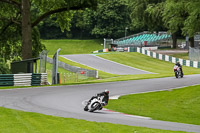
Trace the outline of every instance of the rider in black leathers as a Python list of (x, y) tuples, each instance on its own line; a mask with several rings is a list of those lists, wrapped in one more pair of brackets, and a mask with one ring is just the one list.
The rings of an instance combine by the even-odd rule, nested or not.
[[(102, 100), (102, 102), (106, 103), (102, 105), (105, 106), (108, 104), (109, 98), (109, 92), (110, 91), (106, 90), (103, 92), (99, 93), (95, 96), (92, 97), (88, 102), (84, 109), (86, 112), (88, 110), (88, 106), (93, 99), (98, 97), (99, 96), (104, 96)], [(102, 109), (102, 108), (101, 107), (101, 109)]]
[(182, 67), (179, 61), (174, 65), (176, 65), (180, 68), (182, 77), (183, 77), (183, 74)]

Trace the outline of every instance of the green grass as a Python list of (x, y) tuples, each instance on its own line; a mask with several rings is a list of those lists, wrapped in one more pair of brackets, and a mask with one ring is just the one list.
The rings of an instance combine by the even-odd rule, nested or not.
[[(169, 62), (163, 61), (149, 57), (145, 55), (138, 53), (134, 52), (130, 53), (122, 53), (116, 52), (116, 53), (100, 55), (99, 56), (104, 58), (107, 59), (123, 64), (137, 68), (148, 71), (155, 73), (158, 73), (162, 78), (162, 74), (164, 76), (174, 76), (173, 68), (174, 64)], [(185, 75), (192, 74), (200, 74), (200, 69), (198, 69), (196, 68), (183, 66), (183, 70)], [(148, 78), (148, 75), (147, 76)]]
[(48, 55), (54, 55), (56, 53), (57, 49), (61, 48), (60, 55), (73, 54), (83, 54), (90, 53), (97, 50), (103, 49), (103, 46), (101, 45), (103, 42), (103, 40), (78, 40), (66, 39), (62, 39), (60, 40), (42, 40), (42, 43), (45, 44), (46, 47), (49, 51)]
[[(156, 74), (150, 74), (130, 75), (119, 75), (111, 74), (100, 71), (99, 70), (99, 75), (100, 79), (94, 79), (90, 81), (89, 80), (81, 82), (78, 83), (93, 83), (112, 82), (116, 81), (135, 80), (145, 79), (154, 78), (169, 77), (173, 77), (174, 75), (173, 68), (174, 64), (169, 62), (163, 61), (149, 57), (145, 55), (138, 53), (134, 52), (130, 53), (112, 52), (109, 54), (105, 54), (97, 55), (103, 58), (107, 59), (123, 64), (137, 68), (155, 73), (158, 73)], [(200, 74), (200, 69), (189, 67), (183, 66), (183, 70), (185, 75), (196, 74)], [(68, 64), (79, 67), (93, 70), (93, 68), (90, 68), (86, 66), (82, 65), (78, 63), (73, 62), (61, 57), (59, 57), (59, 60)]]
[(83, 132), (90, 133), (126, 133), (159, 133), (185, 133), (183, 132), (162, 130), (139, 127), (129, 126), (116, 124), (92, 122), (84, 120), (79, 120), (70, 118), (66, 118), (51, 116), (35, 113), (19, 111), (0, 107), (0, 132), (3, 133), (85, 133)]
[(189, 60), (189, 56), (188, 53), (178, 53), (180, 54), (175, 54), (169, 55), (177, 58), (186, 59), (184, 60)]
[(184, 123), (200, 125), (200, 85), (196, 85), (198, 86), (193, 86), (187, 87), (180, 89), (175, 89), (171, 91), (152, 92), (150, 93), (136, 94), (124, 96), (122, 96), (117, 100), (110, 100), (108, 106), (107, 104), (106, 108), (120, 112), (136, 115), (150, 117), (153, 119), (160, 120), (177, 122)]

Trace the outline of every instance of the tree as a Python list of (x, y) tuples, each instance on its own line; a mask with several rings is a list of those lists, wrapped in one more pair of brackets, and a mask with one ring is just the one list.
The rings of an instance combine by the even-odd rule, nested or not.
[(95, 26), (92, 31), (92, 34), (96, 36), (96, 37), (115, 38), (121, 37), (124, 36), (124, 29), (127, 27), (129, 27), (130, 22), (128, 6), (127, 0), (107, 0), (107, 1), (103, 3), (99, 3), (97, 9), (96, 13), (94, 14), (95, 22), (94, 21)]
[[(19, 45), (19, 43), (22, 43), (22, 50), (21, 48), (22, 58), (25, 59), (32, 58), (32, 49), (33, 43), (32, 45), (33, 40), (32, 36), (33, 30), (39, 23), (49, 16), (56, 16), (57, 20), (56, 21), (60, 25), (62, 32), (65, 29), (69, 30), (70, 22), (72, 15), (73, 14), (69, 11), (72, 10), (78, 10), (90, 7), (96, 7), (97, 5), (97, 0), (61, 0), (57, 1), (41, 0), (8, 0), (0, 0), (0, 18), (3, 22), (0, 23), (0, 35), (4, 34), (9, 31), (10, 38), (7, 38), (6, 42), (8, 41), (12, 41), (14, 40), (10, 37), (13, 36), (12, 31), (13, 29), (18, 37), (14, 39), (18, 40), (17, 41), (17, 43), (12, 43), (12, 47), (14, 45)], [(21, 34), (17, 33), (20, 28)], [(5, 45), (0, 48), (4, 49)]]
[(164, 4), (165, 0), (150, 0), (152, 1), (146, 0), (130, 0), (130, 4), (129, 7), (131, 11), (131, 17), (132, 25), (132, 29), (135, 30), (139, 29), (143, 31), (145, 30), (152, 31), (157, 31), (162, 30), (167, 28), (163, 25), (162, 16), (163, 6), (163, 2)]
[(177, 35), (176, 37), (177, 32), (181, 30), (184, 25), (184, 22), (187, 16), (188, 16), (186, 11), (185, 10), (185, 5), (184, 3), (172, 0), (167, 0), (165, 3), (164, 7), (163, 16), (163, 20), (166, 26), (172, 34), (173, 44), (173, 48), (176, 48), (177, 46)]
[(200, 31), (200, 11), (199, 7), (200, 5), (200, 1), (192, 0), (188, 1), (184, 1), (187, 13), (188, 13), (188, 16), (184, 22), (184, 27), (182, 29), (184, 35), (188, 35), (190, 38), (190, 43), (191, 47), (194, 47), (194, 35), (198, 32)]
[(95, 20), (95, 15), (96, 11), (91, 9), (86, 8), (85, 10), (78, 11), (74, 11), (73, 16), (72, 22), (72, 26), (71, 30), (73, 30), (72, 32), (74, 35), (72, 36), (75, 36), (75, 33), (77, 38), (77, 36), (81, 39), (85, 37), (92, 37), (91, 32), (95, 24), (94, 22)]
[(165, 6), (163, 16), (165, 22), (168, 26), (170, 31), (173, 33), (178, 32), (176, 31), (180, 30), (182, 31), (182, 35), (187, 35), (189, 36), (190, 46), (193, 47), (194, 47), (194, 36), (200, 29), (200, 11), (199, 7), (200, 5), (200, 1), (193, 0), (187, 1), (189, 0), (167, 0)]

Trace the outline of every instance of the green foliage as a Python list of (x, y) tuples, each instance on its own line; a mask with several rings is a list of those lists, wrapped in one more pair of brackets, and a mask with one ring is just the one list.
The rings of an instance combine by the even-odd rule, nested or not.
[(0, 74), (9, 74), (10, 72), (9, 66), (3, 61), (4, 60), (0, 58)]
[(132, 29), (136, 30), (137, 29), (143, 30), (156, 31), (165, 30), (165, 26), (163, 25), (162, 16), (164, 1), (166, 0), (155, 0), (151, 1), (147, 0), (132, 0), (134, 1), (130, 1), (130, 3), (129, 7), (131, 11)]
[(182, 30), (183, 30), (183, 34), (186, 35), (188, 34), (190, 37), (193, 37), (196, 33), (200, 31), (200, 7), (199, 9), (200, 5), (200, 1), (197, 1), (193, 0), (191, 1), (187, 1), (187, 3), (184, 2), (186, 6), (185, 5), (188, 15), (187, 19), (184, 22), (184, 26)]
[(96, 23), (95, 26), (92, 31), (92, 34), (98, 37), (113, 38), (120, 38), (118, 37), (124, 36), (124, 31), (126, 27), (129, 27), (130, 21), (129, 15), (128, 6), (127, 0), (109, 0), (103, 3), (99, 3), (97, 10), (95, 14), (95, 19)]
[(163, 21), (164, 21), (166, 26), (169, 28), (170, 32), (174, 33), (178, 31), (179, 30), (181, 30), (183, 35), (189, 35), (189, 37), (193, 37), (196, 33), (197, 32), (199, 32), (200, 26), (200, 11), (199, 7), (200, 5), (200, 1), (196, 1), (194, 0), (190, 1), (186, 0), (166, 0), (164, 8), (163, 17)]
[(37, 27), (34, 27), (33, 30), (32, 37), (33, 49), (32, 53), (33, 57), (38, 57), (41, 51), (46, 49), (44, 44), (42, 44), (40, 39), (40, 35), (39, 31)]
[(180, 1), (171, 0), (167, 0), (164, 7), (163, 17), (163, 21), (164, 21), (166, 26), (168, 27), (170, 32), (173, 33), (177, 32), (179, 30), (183, 27), (184, 23), (184, 21), (188, 15), (187, 14), (186, 10), (184, 9), (186, 9), (186, 5), (182, 2), (179, 0)]
[(55, 23), (56, 19), (57, 18), (51, 18), (49, 17), (47, 18), (39, 24), (38, 28), (40, 32), (41, 38), (44, 39), (62, 39), (66, 37), (66, 32), (61, 32), (61, 30), (58, 23)]
[[(69, 30), (71, 18), (72, 18), (72, 12), (69, 10), (78, 10), (83, 9), (89, 7), (95, 8), (97, 5), (97, 0), (63, 0), (55, 1), (43, 0), (37, 1), (39, 0), (33, 0), (31, 1), (30, 10), (30, 15), (26, 15), (31, 17), (31, 25), (30, 23), (26, 25), (26, 27), (22, 26), (22, 20), (29, 20), (29, 18), (22, 19), (24, 13), (23, 11), (25, 10), (21, 10), (22, 3), (23, 2), (18, 0), (16, 1), (9, 0), (3, 1), (0, 0), (0, 57), (5, 59), (3, 60), (13, 60), (17, 58), (18, 59), (24, 55), (23, 58), (28, 58), (32, 57), (29, 53), (33, 52), (32, 53), (33, 57), (37, 56), (38, 56), (39, 52), (44, 49), (44, 46), (39, 42), (40, 37), (39, 33), (37, 29), (37, 25), (46, 18), (50, 16), (52, 18), (56, 18), (55, 22), (58, 23), (59, 26), (64, 33), (64, 30)], [(21, 32), (23, 31), (32, 32), (32, 36), (31, 38), (31, 34), (28, 39), (26, 36), (23, 41), (22, 41), (22, 35), (27, 34), (28, 36), (29, 34), (27, 33)], [(32, 26), (32, 30), (28, 31), (28, 30), (21, 30), (24, 28), (31, 29)], [(30, 41), (24, 41), (25, 40), (32, 40), (31, 44)], [(29, 45), (30, 45), (32, 49), (29, 49)], [(24, 43), (22, 48), (22, 42), (23, 42)], [(21, 52), (24, 51), (23, 53)]]
[(130, 95), (120, 97), (118, 100), (110, 100), (110, 102), (107, 107), (109, 109), (129, 114), (150, 117), (153, 119), (168, 121), (178, 122), (192, 124), (200, 125), (200, 120), (199, 122), (200, 116), (199, 112), (200, 110), (200, 101), (199, 103), (200, 95), (200, 87), (198, 84), (197, 86), (193, 86), (174, 90), (170, 91), (155, 92), (149, 93)]
[[(128, 6), (128, 4), (127, 0), (109, 0), (104, 2), (100, 1), (99, 2), (97, 7), (97, 11), (90, 8), (85, 8), (87, 9), (77, 11), (73, 11), (73, 17), (71, 21), (71, 26), (70, 31), (66, 31), (65, 35), (66, 34), (68, 38), (77, 38), (81, 39), (86, 38), (104, 38), (102, 37), (109, 38), (118, 38), (124, 36), (125, 28), (125, 27), (129, 27), (130, 21)], [(53, 38), (57, 38), (56, 34)], [(53, 25), (50, 27), (53, 28)], [(51, 23), (53, 24), (53, 20)]]
[(74, 11), (73, 15), (71, 31), (70, 34), (72, 34), (72, 37), (75, 38), (79, 38), (81, 39), (87, 37), (87, 38), (92, 37), (91, 33), (93, 28), (95, 24), (95, 20), (94, 15), (96, 11), (88, 8), (87, 9), (78, 11)]

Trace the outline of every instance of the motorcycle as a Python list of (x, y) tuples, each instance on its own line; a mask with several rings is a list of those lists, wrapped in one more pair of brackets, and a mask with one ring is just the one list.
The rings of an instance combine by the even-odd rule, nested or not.
[(181, 68), (179, 66), (175, 65), (173, 68), (175, 75), (176, 78), (182, 78), (183, 76), (182, 71), (181, 73)]
[(100, 110), (104, 107), (102, 106), (106, 104), (103, 102), (102, 103), (103, 96), (98, 96), (94, 98), (89, 102), (90, 101), (88, 101), (84, 109), (84, 111), (86, 111), (93, 112), (97, 110)]

